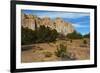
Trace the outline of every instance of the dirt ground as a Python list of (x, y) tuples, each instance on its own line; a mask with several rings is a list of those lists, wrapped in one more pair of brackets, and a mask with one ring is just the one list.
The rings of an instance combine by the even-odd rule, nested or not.
[[(26, 48), (28, 49), (26, 50), (21, 51), (21, 62), (24, 63), (37, 62), (52, 61), (61, 61), (61, 58), (60, 58), (55, 55), (55, 51), (57, 50), (57, 46), (60, 44), (64, 44), (62, 45), (66, 46), (68, 52), (73, 54), (75, 56), (76, 60), (85, 60), (90, 59), (90, 50), (89, 39), (87, 39), (88, 43), (84, 45), (83, 40), (84, 39), (81, 39), (77, 40), (72, 40), (72, 43), (71, 41), (61, 40), (57, 40), (56, 42), (50, 43), (45, 43), (33, 44), (33, 45), (30, 49)], [(48, 53), (50, 53), (50, 56), (48, 56)]]

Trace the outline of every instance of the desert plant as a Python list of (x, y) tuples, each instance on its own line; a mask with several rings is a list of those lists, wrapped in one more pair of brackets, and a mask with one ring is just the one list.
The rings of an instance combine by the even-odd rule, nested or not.
[(72, 39), (71, 38), (70, 43), (72, 43)]
[(22, 32), (21, 37), (21, 44), (24, 45), (34, 43), (36, 40), (36, 36), (33, 34), (36, 34), (35, 31), (33, 31), (30, 29), (26, 27), (27, 28), (21, 27), (21, 34)]
[(73, 53), (68, 52), (67, 48), (63, 45), (61, 43), (60, 45), (55, 52), (55, 54), (58, 58), (59, 57), (63, 60), (75, 60), (77, 58), (71, 54)]
[(63, 57), (61, 58), (66, 57), (67, 53), (66, 55), (66, 47), (64, 45), (60, 44), (60, 46), (56, 48), (58, 49), (55, 51), (55, 55), (58, 57)]
[(83, 44), (87, 44), (87, 41), (85, 40), (83, 40)]
[(90, 33), (83, 35), (84, 38), (90, 38)]
[(76, 31), (74, 31), (74, 32), (67, 34), (67, 38), (72, 39), (82, 39), (82, 37), (81, 33), (79, 33)]
[(50, 42), (52, 42), (56, 41), (57, 35), (58, 37), (58, 32), (54, 29), (48, 28), (50, 27), (41, 26), (39, 27), (35, 30), (30, 29), (26, 27), (23, 27), (22, 25), (21, 30), (21, 34), (22, 32), (21, 37), (21, 43), (22, 45), (26, 45), (36, 43)]
[(33, 50), (33, 53), (37, 52), (35, 51), (37, 50)]
[(51, 57), (52, 55), (52, 53), (47, 51), (45, 53), (44, 51), (45, 57)]

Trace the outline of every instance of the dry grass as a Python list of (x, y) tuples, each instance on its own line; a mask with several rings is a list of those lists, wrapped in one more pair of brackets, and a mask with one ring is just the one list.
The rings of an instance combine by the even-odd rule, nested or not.
[(77, 59), (75, 60), (85, 60), (90, 58), (90, 50), (89, 39), (87, 39), (88, 44), (84, 44), (83, 41), (83, 39), (78, 39), (80, 40), (72, 40), (71, 43), (69, 39), (69, 41), (62, 40), (58, 40), (54, 43), (46, 43), (32, 44), (36, 47), (32, 47), (31, 49), (24, 51), (21, 52), (21, 61), (25, 63), (30, 62), (39, 62), (43, 61), (41, 62), (48, 61), (60, 61), (61, 59), (55, 55), (55, 51), (56, 51), (58, 45), (61, 44), (62, 44), (67, 47), (67, 49), (71, 56), (73, 56)]

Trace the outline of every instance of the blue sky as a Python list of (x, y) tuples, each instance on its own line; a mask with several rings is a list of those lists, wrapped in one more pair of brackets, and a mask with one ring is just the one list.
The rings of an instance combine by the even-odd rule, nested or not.
[(54, 11), (50, 11), (36, 10), (22, 10), (22, 13), (35, 15), (41, 18), (45, 17), (46, 16), (51, 18), (52, 19), (56, 19), (54, 18), (58, 17), (62, 18), (65, 22), (69, 22), (72, 23), (72, 24), (77, 32), (78, 32), (84, 35), (85, 34), (89, 33), (90, 31), (90, 14), (85, 12), (86, 13), (82, 12), (68, 12)]

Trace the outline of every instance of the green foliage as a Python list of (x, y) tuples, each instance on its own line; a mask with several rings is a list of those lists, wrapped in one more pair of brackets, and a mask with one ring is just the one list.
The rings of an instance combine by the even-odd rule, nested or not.
[(35, 42), (36, 40), (36, 36), (34, 36), (35, 32), (35, 31), (30, 30), (32, 29), (24, 28), (22, 26), (21, 31), (22, 29), (21, 34), (21, 43), (22, 45), (26, 44), (30, 44)]
[(55, 51), (55, 55), (58, 57), (62, 57), (60, 58), (66, 57), (67, 53), (66, 55), (66, 51), (67, 51), (65, 46), (61, 44), (60, 43), (60, 47), (56, 49), (58, 50)]
[(73, 33), (69, 33), (67, 36), (67, 38), (72, 39), (82, 39), (82, 35), (79, 33), (75, 31)]
[(56, 30), (52, 30), (48, 27), (43, 26), (39, 26), (41, 27), (36, 30), (37, 34), (36, 33), (37, 38), (37, 42), (51, 42), (56, 40), (58, 34)]
[(86, 34), (82, 37), (86, 38), (90, 38), (90, 33)]
[(55, 54), (56, 56), (61, 58), (63, 60), (75, 60), (76, 59), (75, 54), (68, 52), (67, 48), (63, 45), (61, 43), (60, 45), (55, 52)]
[(34, 31), (30, 29), (26, 28), (24, 28), (22, 27), (21, 31), (22, 29), (21, 34), (22, 45), (28, 44), (39, 43), (47, 42), (51, 42), (55, 41), (58, 35), (57, 31), (55, 29), (51, 30), (49, 27), (41, 26), (39, 27), (35, 30)]

